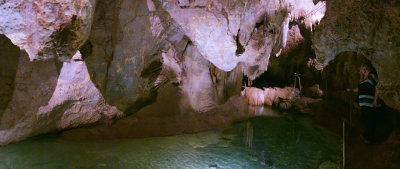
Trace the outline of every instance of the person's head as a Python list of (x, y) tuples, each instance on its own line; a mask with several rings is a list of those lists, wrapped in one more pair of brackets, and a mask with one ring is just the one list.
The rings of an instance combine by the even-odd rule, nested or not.
[(363, 75), (367, 74), (370, 72), (370, 68), (369, 70), (368, 67), (364, 64), (363, 63), (360, 67), (360, 74)]
[(366, 78), (372, 73), (374, 72), (374, 68), (373, 67), (369, 62), (367, 62), (363, 63), (360, 67), (360, 71), (361, 79), (362, 80)]

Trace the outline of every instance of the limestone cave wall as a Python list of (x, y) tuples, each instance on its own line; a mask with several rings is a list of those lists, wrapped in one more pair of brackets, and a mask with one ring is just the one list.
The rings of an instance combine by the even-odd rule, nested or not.
[[(291, 63), (296, 62), (287, 57), (288, 53), (303, 52), (301, 64), (307, 55), (313, 56), (313, 51), (309, 47), (312, 41), (319, 70), (341, 51), (354, 50), (366, 56), (376, 66), (380, 79), (379, 94), (391, 107), (399, 109), (398, 66), (399, 45), (398, 40), (399, 3), (394, 1), (326, 1), (326, 16), (318, 26), (316, 25), (325, 13), (325, 2), (309, 0), (262, 0), (258, 1), (246, 0), (214, 0), (84, 0), (72, 1), (68, 0), (52, 1), (48, 0), (0, 1), (0, 132), (0, 146), (35, 135), (77, 127), (102, 123), (109, 124), (120, 118), (136, 113), (144, 107), (155, 102), (159, 93), (167, 86), (173, 86), (179, 93), (180, 112), (199, 114), (226, 110), (220, 106), (227, 103), (231, 97), (239, 95), (243, 74), (253, 80), (267, 70), (270, 58), (283, 54), (282, 59)], [(301, 29), (306, 30), (306, 38), (301, 44), (297, 38)], [(304, 29), (290, 24), (300, 19), (304, 23)], [(271, 66), (279, 68), (279, 63)]]
[(326, 3), (327, 10), (325, 15), (320, 24), (312, 35), (313, 49), (315, 50), (317, 62), (316, 69), (322, 69), (341, 52), (348, 51), (353, 51), (363, 55), (372, 63), (376, 70), (379, 77), (378, 92), (379, 97), (383, 99), (387, 105), (400, 111), (400, 90), (399, 86), (400, 82), (400, 69), (398, 69), (400, 62), (400, 36), (399, 32), (400, 30), (400, 2), (395, 0), (386, 0), (382, 1), (370, 0), (327, 0)]

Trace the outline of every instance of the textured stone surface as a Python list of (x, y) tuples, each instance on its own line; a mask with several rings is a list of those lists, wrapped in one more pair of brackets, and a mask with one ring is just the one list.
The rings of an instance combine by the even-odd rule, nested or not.
[(172, 48), (162, 53), (163, 58), (162, 69), (155, 82), (159, 84), (167, 79), (174, 83), (168, 83), (159, 87), (157, 91), (158, 93), (155, 103), (146, 106), (137, 112), (110, 125), (102, 125), (66, 131), (62, 135), (69, 138), (79, 138), (83, 139), (94, 138), (134, 138), (175, 135), (178, 134), (198, 132), (210, 129), (221, 124), (247, 115), (247, 103), (244, 97), (238, 97), (240, 92), (242, 75), (240, 69), (229, 72), (224, 72), (213, 66), (208, 60), (204, 59), (196, 47), (192, 44), (188, 42), (182, 55), (177, 53)]
[(399, 1), (393, 0), (382, 1), (338, 0), (329, 0), (327, 3), (327, 10), (324, 18), (313, 35), (313, 47), (316, 53), (318, 63), (316, 66), (317, 69), (322, 69), (341, 52), (348, 51), (354, 51), (362, 54), (370, 61), (376, 69), (379, 77), (378, 94), (389, 106), (400, 110), (400, 69), (398, 69), (400, 62), (399, 56), (400, 54), (400, 34), (398, 33), (400, 30), (400, 5)]
[(181, 88), (183, 93), (183, 97), (181, 99), (181, 104), (188, 110), (201, 113), (209, 112), (217, 106), (216, 93), (210, 74), (209, 67), (210, 69), (210, 63), (205, 59), (201, 55), (197, 48), (192, 45), (189, 45), (184, 55), (186, 56), (182, 66), (186, 68), (182, 81)]
[(96, 86), (103, 94), (107, 102), (118, 107), (119, 109), (128, 113), (132, 113), (154, 100), (157, 94), (157, 88), (155, 81), (161, 70), (161, 50), (164, 49), (168, 50), (167, 44), (176, 44), (176, 51), (181, 51), (179, 44), (185, 35), (173, 25), (173, 21), (169, 20), (167, 15), (159, 15), (166, 18), (160, 18), (155, 10), (154, 4), (149, 7), (147, 1), (113, 1), (99, 0), (97, 4), (94, 20), (91, 33), (89, 37), (89, 41), (81, 50), (87, 63), (89, 72), (92, 80)]
[[(314, 52), (311, 47), (312, 44), (311, 40), (311, 36), (312, 32), (311, 29), (307, 29), (307, 26), (304, 21), (297, 21), (291, 23), (291, 27), (288, 34), (287, 47), (283, 49), (279, 57), (271, 57), (269, 60), (269, 65), (268, 70), (258, 77), (252, 82), (252, 86), (261, 88), (264, 87), (278, 87), (293, 86), (294, 81), (295, 73), (300, 74), (300, 80), (303, 92), (305, 92), (304, 89), (308, 88), (316, 84), (320, 84), (322, 89), (325, 90), (326, 88), (324, 84), (325, 79), (322, 76), (322, 71), (320, 71), (311, 66), (310, 62), (315, 60), (310, 58), (315, 58)], [(296, 87), (299, 87), (298, 80), (297, 78)]]
[(15, 76), (14, 89), (12, 98), (2, 116), (0, 125), (2, 130), (11, 128), (16, 125), (22, 121), (24, 121), (25, 115), (34, 115), (38, 111), (39, 107), (46, 105), (55, 89), (57, 84), (58, 73), (56, 65), (54, 59), (38, 61), (36, 62), (30, 62), (28, 56), (26, 52), (21, 52), (21, 56), (19, 58), (18, 68)]
[[(20, 57), (15, 83), (16, 88), (13, 92), (10, 103), (1, 117), (0, 144), (5, 144), (31, 136), (52, 131), (90, 124), (103, 120), (110, 122), (106, 119), (120, 118), (122, 114), (119, 110), (123, 111), (127, 114), (133, 113), (155, 100), (158, 88), (168, 82), (172, 82), (178, 85), (182, 93), (189, 101), (188, 106), (181, 109), (182, 112), (195, 112), (204, 113), (218, 109), (218, 104), (223, 103), (231, 96), (239, 92), (242, 73), (239, 68), (234, 72), (224, 72), (215, 67), (200, 54), (195, 46), (189, 44), (189, 40), (165, 11), (161, 9), (151, 1), (98, 1), (94, 21), (88, 40), (80, 49), (84, 56), (74, 56), (70, 62), (60, 63), (53, 59), (42, 61), (30, 62), (26, 53)], [(118, 109), (108, 106), (108, 103), (115, 105)], [(187, 99), (180, 99), (186, 104)], [(86, 71), (85, 61), (89, 71)], [(66, 42), (72, 42), (69, 38)], [(55, 46), (62, 48), (66, 46)], [(197, 95), (192, 95), (193, 91)], [(24, 30), (15, 30), (21, 32)]]
[(162, 61), (163, 66), (160, 75), (156, 80), (156, 84), (159, 84), (167, 79), (180, 88), (181, 97), (180, 98), (181, 112), (186, 113), (190, 112), (199, 113), (206, 113), (212, 111), (217, 108), (219, 104), (223, 104), (230, 96), (238, 96), (241, 88), (242, 74), (240, 67), (237, 68), (229, 72), (225, 72), (217, 68), (204, 58), (193, 44), (188, 42), (182, 55), (171, 49), (164, 53), (162, 53), (163, 58)]
[(91, 124), (103, 120), (107, 121), (109, 119), (117, 118), (123, 114), (114, 107), (110, 106), (105, 102), (100, 93), (94, 86), (90, 79), (85, 63), (79, 60), (79, 52), (73, 57), (79, 61), (73, 61), (64, 63), (59, 74), (54, 59), (36, 62), (30, 62), (27, 55), (24, 51), (20, 58), (16, 75), (15, 84), (16, 84), (11, 101), (0, 119), (0, 145), (6, 144), (15, 141), (31, 136), (64, 129)]
[[(157, 1), (153, 0), (141, 1), (114, 1), (98, 0), (94, 6), (94, 0), (88, 1), (63, 1), (59, 2), (37, 1), (28, 1), (24, 3), (17, 1), (2, 4), (2, 17), (11, 12), (15, 17), (19, 17), (26, 13), (32, 13), (30, 22), (24, 22), (20, 18), (14, 23), (7, 19), (3, 20), (5, 26), (1, 30), (16, 44), (27, 51), (31, 59), (38, 58), (48, 58), (56, 55), (61, 58), (68, 58), (79, 46), (87, 65), (91, 79), (103, 95), (107, 102), (128, 114), (135, 112), (155, 99), (158, 87), (168, 81), (179, 83), (181, 76), (178, 72), (163, 72), (176, 77), (158, 78), (162, 69), (162, 65), (167, 58), (163, 58), (164, 51), (172, 50), (177, 59), (183, 54), (189, 40), (193, 42), (200, 52), (201, 56), (212, 62), (215, 67), (224, 71), (238, 70), (231, 78), (237, 81), (241, 77), (239, 70), (243, 71), (253, 79), (266, 69), (270, 54), (278, 52), (280, 48), (285, 46), (289, 20), (305, 14), (306, 10), (315, 7), (311, 0), (307, 1), (274, 1), (246, 2), (234, 1), (230, 2), (220, 1)], [(215, 100), (224, 101), (225, 96)], [(197, 35), (207, 33), (209, 37)], [(224, 93), (220, 93), (213, 97), (220, 97)], [(243, 63), (240, 67), (236, 68), (239, 62)], [(86, 43), (81, 47), (82, 42), (87, 39)], [(27, 37), (33, 37), (32, 41)]]
[(183, 134), (195, 133), (211, 129), (222, 124), (238, 119), (243, 118), (248, 116), (247, 109), (247, 104), (244, 97), (237, 97), (239, 96), (230, 97), (224, 104), (220, 104), (211, 111), (200, 113), (191, 113), (181, 107), (182, 93), (179, 87), (170, 84), (160, 87), (160, 91), (155, 103), (145, 107), (136, 113), (120, 120), (111, 125), (102, 124), (97, 126), (81, 128), (65, 131), (62, 135), (67, 138), (82, 139), (102, 139), (125, 138), (132, 138), (155, 137), (176, 135)]
[(243, 63), (244, 69), (244, 73), (253, 79), (266, 70), (270, 55), (274, 55), (279, 52), (282, 47), (285, 47), (286, 43), (289, 21), (290, 19), (309, 14), (315, 7), (312, 1), (263, 1), (213, 1), (197, 0), (195, 1), (163, 1), (162, 6), (180, 26), (184, 32), (193, 42), (203, 56), (221, 70), (229, 71), (236, 67), (238, 63)]
[(31, 60), (38, 59), (42, 59), (58, 57), (61, 60), (67, 60), (71, 58), (86, 39), (89, 34), (91, 24), (91, 20), (95, 4), (95, 0), (7, 0), (5, 1), (0, 1), (0, 34), (4, 34), (16, 45), (27, 52)]
[[(149, 0), (147, 1), (98, 1), (91, 33), (89, 40), (81, 49), (84, 59), (87, 63), (90, 75), (92, 80), (96, 86), (103, 94), (106, 100), (128, 114), (136, 112), (142, 107), (154, 101), (157, 94), (157, 88), (167, 82), (172, 82), (178, 84), (186, 85), (191, 82), (187, 80), (183, 84), (183, 78), (194, 78), (187, 74), (194, 72), (195, 75), (200, 74), (207, 78), (200, 83), (210, 83), (204, 86), (212, 88), (211, 92), (216, 92), (214, 87), (210, 86), (213, 82), (210, 75), (211, 64), (199, 53), (194, 54), (189, 51), (198, 50), (192, 45), (187, 46), (190, 40), (180, 29), (180, 27), (163, 9), (159, 7), (159, 2)], [(232, 72), (228, 75), (219, 75), (220, 83), (228, 81), (221, 79), (232, 75), (234, 85), (240, 84), (235, 81), (240, 81), (241, 73), (237, 72), (234, 76)], [(190, 86), (181, 87), (184, 90), (191, 88), (197, 88), (198, 84), (195, 80)], [(220, 102), (215, 93), (211, 97), (213, 104)], [(221, 87), (219, 95), (223, 95), (223, 87)], [(225, 100), (229, 97), (221, 96), (220, 100)], [(189, 62), (190, 58), (196, 58), (194, 62)], [(238, 91), (238, 87), (234, 87), (234, 90)], [(202, 67), (197, 67), (197, 65), (202, 65)], [(216, 79), (214, 74), (214, 83)]]
[[(99, 121), (102, 117), (111, 118), (115, 116), (122, 116), (122, 112), (118, 111), (115, 107), (104, 105), (99, 106), (102, 102), (104, 100), (98, 90), (91, 81), (85, 64), (83, 61), (72, 61), (69, 63), (64, 63), (57, 81), (57, 86), (52, 96), (47, 105), (39, 108), (38, 115), (45, 115), (54, 110), (56, 106), (62, 105), (66, 102), (71, 101), (75, 102), (69, 108), (64, 111), (59, 123), (56, 127), (62, 129), (70, 127), (76, 127), (82, 124), (90, 124)], [(79, 52), (73, 57), (79, 57), (80, 53)], [(102, 111), (98, 111), (100, 108)]]
[[(0, 1), (0, 33), (10, 38), (12, 42), (28, 52), (19, 53), (15, 46), (10, 45), (5, 37), (0, 37), (0, 43), (6, 42), (11, 48), (0, 46), (5, 52), (1, 52), (0, 97), (0, 145), (42, 133), (101, 122), (110, 122), (123, 116), (135, 113), (145, 106), (155, 101), (160, 90), (170, 90), (171, 84), (177, 96), (174, 101), (178, 106), (170, 111), (184, 116), (171, 116), (166, 119), (179, 123), (188, 118), (191, 123), (210, 115), (223, 116), (238, 110), (233, 99), (228, 98), (239, 94), (243, 73), (254, 79), (267, 69), (270, 56), (279, 55), (285, 46), (297, 47), (301, 38), (305, 39), (304, 46), (295, 49), (302, 50), (312, 41), (299, 34), (303, 29), (295, 26), (289, 31), (289, 22), (302, 16), (306, 27), (313, 28), (312, 23), (319, 21), (325, 5), (314, 5), (311, 0), (300, 1), (296, 0), (225, 1), (187, 0), (174, 1), (170, 0), (102, 0), (54, 1), (21, 1)], [(349, 1), (328, 1), (328, 15), (313, 34), (314, 48), (317, 54), (317, 67), (322, 68), (336, 55), (342, 51), (351, 50), (364, 54), (377, 68), (380, 80), (379, 93), (391, 107), (398, 107), (399, 95), (398, 68), (399, 61), (395, 56), (399, 55), (398, 30), (399, 12), (398, 3), (389, 1), (379, 2), (353, 0)], [(278, 98), (279, 92), (259, 90), (263, 98), (253, 102), (271, 105)], [(135, 115), (116, 123), (122, 131), (128, 124), (138, 122)], [(65, 63), (61, 63), (54, 59), (32, 62), (28, 58), (28, 53), (31, 60), (57, 57)], [(289, 98), (291, 91), (287, 88), (280, 92), (283, 98)], [(152, 118), (135, 123), (139, 126), (147, 125)], [(159, 118), (151, 124), (157, 125), (167, 122)], [(69, 61), (78, 48), (82, 55), (77, 54)], [(308, 48), (301, 56), (309, 54)], [(112, 134), (112, 128), (106, 131)], [(194, 127), (189, 131), (197, 131)]]

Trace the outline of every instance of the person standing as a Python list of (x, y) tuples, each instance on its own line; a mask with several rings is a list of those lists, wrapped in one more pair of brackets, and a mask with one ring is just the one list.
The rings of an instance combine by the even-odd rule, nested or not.
[(365, 128), (365, 129), (361, 136), (365, 141), (370, 142), (375, 142), (375, 133), (377, 122), (378, 113), (377, 108), (377, 101), (378, 97), (376, 92), (377, 78), (373, 68), (371, 64), (362, 64), (360, 68), (360, 83), (357, 89), (346, 89), (349, 91), (358, 92), (358, 103), (361, 108), (362, 118)]

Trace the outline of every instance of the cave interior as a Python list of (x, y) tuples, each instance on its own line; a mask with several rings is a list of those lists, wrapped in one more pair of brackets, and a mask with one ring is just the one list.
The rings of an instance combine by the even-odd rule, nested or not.
[[(39, 168), (299, 168), (337, 169), (342, 168), (378, 168), (397, 169), (400, 165), (400, 0), (166, 0), (37, 0), (0, 1), (0, 169)], [(363, 94), (367, 83), (369, 95)]]

